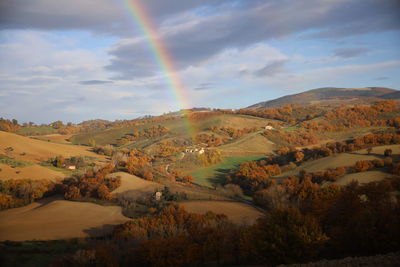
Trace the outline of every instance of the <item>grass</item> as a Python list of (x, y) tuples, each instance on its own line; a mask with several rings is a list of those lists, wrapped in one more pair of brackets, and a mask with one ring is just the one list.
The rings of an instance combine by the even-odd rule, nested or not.
[(79, 173), (80, 175), (80, 172), (75, 172), (79, 170), (71, 170), (63, 168), (56, 167), (52, 165), (47, 164), (43, 164), (42, 162), (41, 166), (45, 167), (51, 170), (61, 172), (65, 174), (67, 176), (71, 176), (76, 173)]
[[(346, 167), (354, 165), (357, 161), (364, 160), (383, 159), (384, 150), (389, 148), (393, 150), (393, 154), (392, 157), (395, 162), (398, 157), (400, 148), (400, 145), (385, 145), (383, 146), (377, 146), (373, 147), (372, 153), (368, 154), (366, 149), (362, 149), (357, 151), (352, 152), (348, 152), (335, 154), (330, 156), (304, 162), (299, 166), (295, 169), (286, 171), (281, 174), (273, 177), (278, 178), (278, 179), (299, 174), (300, 170), (304, 170), (308, 172), (320, 172), (328, 169), (332, 169), (338, 167)], [(365, 175), (365, 172), (362, 173)]]
[(57, 130), (49, 126), (39, 126), (37, 127), (23, 127), (17, 132), (18, 134), (27, 135), (39, 134), (40, 135), (56, 133), (57, 131)]
[(333, 139), (337, 140), (341, 140), (353, 138), (357, 136), (361, 136), (371, 132), (377, 131), (378, 130), (383, 131), (389, 128), (387, 127), (364, 127), (366, 128), (347, 129), (342, 131), (332, 132), (328, 132), (326, 133), (327, 137)]
[(8, 165), (14, 168), (17, 167), (24, 167), (33, 165), (33, 163), (29, 162), (27, 162), (15, 159), (8, 157), (5, 155), (0, 155), (0, 163)]
[(298, 127), (296, 126), (289, 126), (291, 127), (287, 127), (283, 128), (283, 129), (282, 131), (286, 133), (293, 132), (293, 131), (297, 131), (298, 129)]
[[(161, 125), (169, 129), (170, 133), (164, 137), (169, 137), (189, 138), (191, 137), (187, 129), (187, 121), (183, 119), (177, 119), (175, 120), (170, 120), (159, 122), (154, 122), (141, 125), (125, 127), (124, 128), (110, 129), (94, 132), (75, 135), (72, 139), (72, 144), (88, 144), (90, 139), (94, 139), (97, 145), (116, 144), (117, 140), (124, 136), (133, 132), (133, 130), (142, 130), (154, 126)], [(235, 128), (242, 128), (246, 127), (248, 128), (256, 126), (266, 125), (271, 120), (249, 116), (233, 114), (222, 114), (204, 118), (190, 122), (190, 126), (196, 135), (199, 132), (205, 131), (212, 126), (229, 126)], [(136, 147), (136, 142), (134, 142), (128, 147)], [(157, 142), (157, 139), (151, 139), (152, 142)], [(140, 146), (140, 140), (138, 144)]]
[(254, 160), (257, 160), (263, 158), (263, 156), (237, 156), (233, 157), (228, 157), (224, 158), (223, 162), (219, 164), (208, 167), (198, 170), (194, 171), (190, 173), (195, 179), (195, 183), (205, 186), (212, 187), (216, 184), (220, 184), (223, 183), (224, 176), (232, 169), (237, 168), (243, 162)]
[(57, 257), (59, 257), (68, 253), (72, 253), (80, 248), (84, 248), (84, 245), (79, 243), (77, 240), (67, 241), (63, 241), (41, 241), (19, 242), (6, 242), (0, 243), (0, 254), (2, 254), (1, 260), (4, 267), (11, 266), (22, 266), (26, 267), (35, 266), (49, 266), (52, 261)]

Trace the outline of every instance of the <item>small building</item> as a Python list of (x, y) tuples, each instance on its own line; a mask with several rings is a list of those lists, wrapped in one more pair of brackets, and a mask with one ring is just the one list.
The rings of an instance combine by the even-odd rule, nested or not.
[(162, 196), (162, 192), (157, 191), (155, 194), (155, 199), (156, 201), (160, 201)]
[(69, 165), (67, 168), (71, 170), (75, 170), (76, 168), (76, 166), (74, 165)]
[(275, 130), (274, 127), (273, 127), (269, 125), (267, 126), (265, 126), (265, 130)]

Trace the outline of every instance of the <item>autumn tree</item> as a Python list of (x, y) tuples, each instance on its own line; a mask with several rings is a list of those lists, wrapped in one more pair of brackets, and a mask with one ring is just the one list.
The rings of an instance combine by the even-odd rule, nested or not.
[(186, 175), (182, 178), (182, 182), (187, 183), (193, 183), (194, 181), (194, 179), (192, 175)]
[(373, 168), (375, 166), (369, 161), (361, 160), (363, 161), (357, 161), (354, 166), (355, 171), (358, 172), (362, 172), (367, 171)]
[(21, 127), (15, 119), (11, 120), (7, 120), (7, 119), (0, 118), (0, 129), (1, 131), (12, 132), (17, 132)]
[(151, 171), (150, 170), (146, 170), (145, 172), (144, 170), (143, 177), (143, 178), (150, 181), (153, 180), (153, 175)]
[(198, 154), (197, 156), (202, 163), (202, 164), (206, 166), (216, 164), (222, 162), (222, 155), (220, 151), (216, 149), (206, 149), (203, 154)]
[(76, 200), (82, 197), (80, 193), (80, 189), (78, 187), (74, 186), (70, 186), (66, 191), (64, 194), (64, 198), (68, 200)]
[(295, 161), (297, 162), (301, 162), (304, 158), (304, 153), (300, 151), (297, 151), (294, 156), (295, 156)]
[(384, 152), (384, 156), (387, 157), (388, 157), (392, 155), (392, 149), (385, 149)]
[(261, 218), (254, 227), (254, 248), (257, 254), (264, 262), (268, 262), (272, 264), (282, 263), (287, 264), (299, 263), (316, 259), (318, 255), (318, 248), (322, 246), (328, 239), (321, 229), (317, 221), (312, 217), (302, 215), (297, 209), (292, 208), (283, 210), (276, 210)]

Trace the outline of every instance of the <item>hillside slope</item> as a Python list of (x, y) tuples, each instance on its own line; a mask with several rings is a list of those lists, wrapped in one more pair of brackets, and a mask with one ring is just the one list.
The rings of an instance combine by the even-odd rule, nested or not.
[(0, 240), (24, 241), (25, 240), (50, 240), (81, 237), (92, 235), (101, 235), (111, 230), (111, 225), (121, 224), (130, 219), (123, 216), (121, 212), (121, 207), (115, 206), (103, 206), (91, 203), (75, 202), (49, 198), (28, 205), (23, 207), (6, 210), (0, 212)]
[(35, 164), (29, 166), (21, 167), (15, 167), (0, 163), (0, 180), (17, 179), (27, 179), (38, 180), (47, 179), (52, 181), (56, 181), (65, 178), (65, 174), (59, 171), (52, 170), (41, 165)]
[(21, 160), (26, 161), (37, 163), (59, 155), (63, 155), (64, 157), (79, 156), (88, 156), (98, 158), (104, 158), (104, 157), (89, 151), (89, 147), (72, 145), (52, 143), (34, 139), (27, 137), (22, 136), (11, 133), (0, 131), (0, 154), (6, 154), (6, 149), (10, 147), (13, 149), (7, 153), (7, 156)]
[(277, 107), (292, 104), (300, 105), (323, 104), (365, 104), (378, 101), (384, 99), (400, 99), (399, 91), (393, 89), (381, 87), (351, 88), (342, 88), (326, 87), (324, 88), (320, 88), (314, 89), (297, 94), (289, 95), (272, 100), (262, 102), (252, 105), (246, 108), (252, 109), (256, 109)]
[[(187, 120), (180, 118), (181, 119), (163, 121), (154, 123), (153, 122), (141, 125), (124, 127), (115, 129), (111, 129), (90, 133), (86, 133), (75, 135), (72, 139), (73, 144), (88, 144), (90, 140), (94, 140), (97, 145), (116, 144), (120, 139), (136, 130), (142, 131), (151, 127), (160, 125), (166, 127), (170, 132), (161, 137), (147, 138), (143, 138), (133, 142), (129, 142), (125, 147), (134, 148), (145, 148), (162, 140), (169, 138), (178, 138), (182, 140), (189, 137), (187, 127)], [(272, 120), (244, 115), (234, 114), (217, 114), (190, 121), (190, 126), (194, 134), (203, 133), (214, 134), (208, 130), (211, 127), (231, 127), (240, 129), (243, 128), (250, 128), (255, 127), (260, 128), (275, 120)]]

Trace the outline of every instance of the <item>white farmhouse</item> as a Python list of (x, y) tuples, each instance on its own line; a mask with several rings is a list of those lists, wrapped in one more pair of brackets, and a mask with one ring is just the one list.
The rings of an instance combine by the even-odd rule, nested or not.
[(267, 126), (265, 126), (265, 130), (275, 130), (274, 127), (273, 127), (269, 125)]

